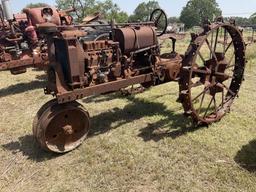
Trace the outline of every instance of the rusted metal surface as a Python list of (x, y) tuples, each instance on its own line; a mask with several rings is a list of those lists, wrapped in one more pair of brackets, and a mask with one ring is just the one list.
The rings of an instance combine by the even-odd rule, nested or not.
[(160, 58), (160, 59), (157, 64), (163, 68), (165, 69), (165, 81), (168, 82), (178, 80), (180, 73), (183, 56), (174, 52), (172, 52), (170, 53), (162, 54)]
[(57, 25), (61, 25), (60, 16), (56, 8), (52, 7), (45, 7), (43, 8), (28, 8), (23, 10), (27, 15), (28, 19), (28, 23), (29, 22), (34, 26), (47, 22), (49, 22), (53, 23)]
[[(235, 27), (229, 24), (220, 23), (216, 23), (212, 25), (209, 25), (209, 29), (205, 31), (201, 34), (195, 37), (190, 45), (183, 61), (180, 83), (180, 94), (182, 103), (186, 114), (191, 116), (198, 123), (207, 124), (218, 121), (229, 111), (234, 100), (237, 96), (244, 77), (243, 77), (245, 66), (245, 45), (240, 31)], [(227, 46), (227, 43), (218, 45), (221, 32), (229, 36), (231, 40)], [(207, 51), (207, 54), (203, 53), (203, 47)], [(223, 36), (221, 37), (225, 39), (227, 37)]]
[(22, 67), (26, 68), (27, 66), (36, 67), (34, 68), (39, 67), (38, 65), (40, 62), (40, 67), (45, 68), (47, 68), (48, 63), (45, 59), (45, 61), (42, 61), (42, 58), (38, 56), (38, 57), (29, 58), (28, 56), (28, 58), (24, 58), (16, 61), (13, 60), (8, 62), (1, 63), (0, 67), (0, 71), (3, 70), (9, 69), (15, 71), (16, 68)]
[[(208, 124), (220, 120), (229, 110), (235, 98), (238, 94), (243, 78), (245, 63), (245, 46), (241, 33), (235, 26), (218, 21), (212, 24), (208, 23), (204, 25), (204, 32), (200, 34), (191, 34), (192, 40), (185, 55), (179, 54), (175, 51), (176, 37), (168, 36), (173, 42), (173, 48), (167, 53), (161, 55), (157, 35), (157, 23), (150, 24), (146, 23), (128, 24), (124, 26), (116, 24), (108, 40), (94, 41), (83, 41), (82, 35), (86, 35), (77, 28), (56, 28), (48, 33), (48, 47), (55, 47), (49, 54), (50, 62), (48, 68), (48, 83), (44, 93), (54, 95), (56, 100), (48, 103), (39, 110), (34, 122), (34, 134), (41, 145), (44, 149), (60, 153), (71, 151), (76, 148), (87, 135), (89, 127), (89, 119), (87, 111), (81, 110), (81, 106), (73, 102), (88, 96), (108, 93), (118, 91), (137, 84), (141, 84), (143, 90), (149, 87), (173, 81), (178, 81), (180, 88), (179, 99), (182, 103), (186, 115), (190, 115), (197, 124), (204, 123)], [(158, 16), (151, 16), (151, 18), (167, 17), (160, 10), (152, 12)], [(229, 39), (224, 43), (219, 43), (224, 39)], [(78, 136), (71, 136), (78, 131)], [(154, 19), (155, 23), (161, 19)], [(211, 98), (205, 101), (206, 97)]]
[(143, 26), (140, 26), (136, 27), (130, 27), (114, 29), (114, 41), (120, 42), (119, 43), (119, 44), (121, 51), (125, 54), (129, 54), (137, 50), (149, 47), (156, 45), (157, 41), (156, 34), (155, 30), (151, 27)]
[(60, 105), (54, 100), (45, 104), (39, 111), (37, 115), (34, 120), (33, 127), (33, 131), (35, 136), (45, 150), (49, 150), (55, 152), (64, 153), (73, 149), (79, 146), (83, 142), (87, 135), (89, 131), (90, 125), (90, 121), (88, 112), (77, 102), (71, 102), (66, 104)]
[(99, 12), (94, 13), (93, 15), (89, 15), (84, 18), (83, 20), (83, 24), (88, 24), (99, 19), (101, 15)]
[(153, 74), (145, 74), (147, 75), (142, 75), (134, 77), (132, 77), (128, 79), (124, 79), (118, 80), (104, 84), (95, 85), (95, 86), (82, 89), (77, 89), (72, 91), (68, 91), (61, 93), (57, 94), (56, 98), (58, 99), (58, 103), (66, 103), (75, 100), (94, 95), (98, 95), (110, 92), (118, 91), (123, 88), (125, 88), (131, 85), (139, 84), (153, 81)]
[(48, 56), (46, 40), (41, 36), (37, 30), (36, 25), (46, 23), (51, 23), (56, 25), (67, 24), (72, 24), (72, 18), (68, 14), (71, 10), (63, 11), (59, 11), (53, 7), (41, 7), (43, 8), (38, 8), (24, 9), (24, 14), (15, 14), (12, 19), (6, 22), (4, 17), (1, 18), (0, 33), (1, 34), (0, 41), (0, 71), (5, 70), (10, 70), (12, 74), (20, 74), (26, 72), (26, 67), (32, 67), (43, 68), (47, 66), (48, 62)]
[(73, 17), (69, 14), (76, 11), (75, 10), (74, 8), (71, 8), (67, 10), (58, 10), (58, 13), (61, 21), (61, 25), (72, 25), (73, 21)]
[(20, 22), (27, 22), (27, 15), (25, 13), (22, 13), (18, 14), (14, 14), (14, 20), (19, 23)]

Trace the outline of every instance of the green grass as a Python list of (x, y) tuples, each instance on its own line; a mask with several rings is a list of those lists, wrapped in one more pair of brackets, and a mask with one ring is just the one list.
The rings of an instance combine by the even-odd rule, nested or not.
[[(131, 192), (178, 191), (224, 191), (256, 191), (256, 118), (255, 114), (256, 102), (256, 64), (255, 45), (248, 47), (248, 56), (249, 60), (244, 83), (241, 90), (240, 96), (232, 107), (232, 111), (221, 122), (198, 129), (191, 129), (191, 122), (182, 115), (183, 111), (181, 105), (175, 102), (178, 95), (178, 88), (177, 83), (171, 83), (157, 87), (136, 96), (124, 97), (119, 94), (114, 94), (81, 100), (82, 104), (88, 109), (92, 118), (92, 128), (90, 136), (84, 144), (73, 152), (60, 156), (42, 151), (31, 136), (33, 118), (39, 108), (52, 97), (43, 94), (44, 83), (41, 76), (45, 73), (31, 70), (27, 73), (19, 76), (13, 76), (6, 72), (0, 72), (0, 191), (88, 191), (92, 192), (125, 191)], [(185, 44), (180, 44), (178, 49), (184, 52)]]

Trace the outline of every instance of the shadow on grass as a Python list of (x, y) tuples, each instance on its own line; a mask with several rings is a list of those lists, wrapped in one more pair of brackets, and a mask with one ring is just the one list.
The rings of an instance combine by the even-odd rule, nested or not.
[[(143, 99), (136, 98), (132, 96), (126, 98), (132, 103), (129, 104), (123, 109), (116, 108), (93, 117), (92, 118), (92, 130), (89, 136), (93, 136), (106, 133), (112, 129), (115, 129), (133, 121), (142, 119), (144, 118), (158, 116), (158, 115), (163, 117), (162, 120), (152, 124), (148, 124), (145, 128), (141, 128), (139, 136), (141, 137), (146, 141), (154, 140), (156, 142), (166, 137), (170, 137), (174, 139), (178, 137), (197, 130), (204, 127), (195, 127), (192, 123), (191, 119), (186, 118), (183, 114), (179, 114), (175, 111), (169, 110), (164, 104)], [(116, 126), (111, 126), (114, 122)], [(155, 99), (149, 98), (153, 101)]]
[(45, 72), (44, 74), (38, 75), (36, 75), (36, 79), (42, 81), (46, 81), (47, 79), (47, 74)]
[(28, 83), (21, 83), (14, 85), (12, 85), (8, 87), (1, 89), (0, 90), (0, 98), (5, 97), (11, 95), (13, 95), (23, 93), (27, 91), (29, 91), (44, 88), (46, 83), (45, 81), (41, 81), (37, 80), (38, 81), (32, 81)]
[(17, 141), (2, 145), (3, 148), (10, 151), (14, 154), (20, 153), (20, 152), (29, 159), (37, 162), (41, 162), (56, 158), (60, 156), (59, 154), (55, 154), (53, 153), (47, 152), (41, 149), (39, 145), (36, 141), (34, 137), (31, 135), (26, 135), (28, 136), (20, 137)]
[[(124, 125), (132, 122), (138, 120), (149, 117), (153, 117), (159, 114), (163, 119), (153, 124), (149, 124), (145, 127), (140, 130), (140, 134), (138, 136), (143, 138), (145, 142), (152, 140), (156, 142), (164, 138), (169, 137), (173, 139), (177, 138), (190, 132), (196, 131), (198, 128), (194, 127), (190, 119), (187, 118), (182, 114), (177, 113), (177, 111), (172, 111), (168, 109), (163, 103), (155, 102), (144, 99), (137, 98), (132, 96), (126, 97), (130, 102), (124, 109), (116, 108), (112, 110), (104, 112), (96, 116), (92, 117), (91, 121), (92, 123), (92, 128), (89, 137), (93, 137), (107, 132), (120, 127)], [(28, 156), (28, 158), (37, 162), (46, 161), (50, 159), (58, 157), (59, 155), (42, 151), (32, 136), (20, 137), (18, 142), (13, 142), (3, 145), (4, 148), (13, 152), (14, 153), (22, 152), (24, 156)], [(104, 96), (104, 98), (108, 100), (116, 98), (121, 96), (117, 94), (111, 94), (108, 98)], [(150, 100), (154, 100), (154, 99), (150, 97)], [(112, 126), (114, 122), (115, 126)]]
[(82, 102), (85, 103), (89, 103), (93, 102), (97, 103), (110, 101), (118, 98), (122, 98), (122, 95), (121, 94), (117, 92), (118, 93), (114, 93), (103, 95), (96, 95), (92, 96), (82, 99)]
[[(131, 101), (132, 101), (132, 98), (134, 98), (134, 95), (127, 96), (122, 94), (121, 92), (114, 92), (116, 93), (112, 93), (104, 95), (97, 95), (88, 97), (83, 99), (82, 102), (87, 103), (93, 102), (97, 103), (110, 101), (116, 99), (127, 99)], [(169, 95), (171, 95), (170, 93), (167, 93), (163, 95), (150, 96), (151, 101), (152, 100), (155, 100), (163, 97)], [(147, 91), (149, 90), (145, 90), (145, 92)], [(177, 96), (175, 95), (173, 95), (173, 96)]]
[(241, 149), (236, 155), (234, 159), (237, 164), (243, 168), (251, 172), (256, 172), (256, 140), (253, 140), (248, 144), (242, 147)]

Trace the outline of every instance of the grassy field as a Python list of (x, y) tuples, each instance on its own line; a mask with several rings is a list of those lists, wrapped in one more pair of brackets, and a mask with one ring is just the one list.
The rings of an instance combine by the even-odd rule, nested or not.
[[(7, 72), (0, 72), (0, 191), (50, 191), (54, 192), (71, 191), (100, 192), (117, 191), (140, 192), (171, 191), (192, 192), (207, 191), (242, 191), (256, 192), (256, 118), (255, 114), (256, 104), (256, 45), (248, 47), (247, 55), (248, 59), (245, 81), (242, 87), (240, 95), (233, 106), (231, 112), (220, 122), (207, 127), (196, 129), (191, 129), (191, 122), (182, 115), (183, 111), (181, 105), (175, 102), (178, 95), (178, 88), (177, 83), (171, 83), (157, 87), (136, 96), (124, 97), (119, 94), (114, 94), (81, 100), (82, 104), (88, 109), (92, 118), (92, 128), (89, 138), (83, 145), (73, 152), (63, 155), (56, 155), (42, 151), (35, 141), (32, 135), (32, 124), (33, 118), (39, 108), (52, 97), (43, 94), (44, 80), (44, 73), (32, 70), (25, 74), (18, 76), (12, 76)], [(185, 44), (180, 44), (178, 49), (183, 51), (187, 48)]]

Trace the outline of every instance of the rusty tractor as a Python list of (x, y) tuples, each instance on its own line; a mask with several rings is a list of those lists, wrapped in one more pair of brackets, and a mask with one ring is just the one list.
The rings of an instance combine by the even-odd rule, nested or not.
[(36, 31), (36, 25), (44, 23), (51, 23), (57, 25), (68, 25), (72, 24), (73, 18), (68, 14), (74, 11), (74, 9), (64, 10), (58, 10), (53, 7), (31, 8), (24, 9), (22, 14), (13, 14), (10, 8), (9, 0), (2, 0), (2, 7), (0, 3), (0, 35), (1, 33), (0, 41), (0, 71), (6, 70), (10, 70), (12, 74), (16, 75), (18, 74), (25, 73), (28, 66), (29, 67), (44, 68), (48, 63), (48, 57), (47, 44), (44, 37)]
[[(224, 115), (229, 112), (234, 99), (238, 96), (239, 90), (244, 79), (245, 59), (245, 45), (240, 31), (232, 24), (219, 21), (213, 23), (205, 22), (203, 28), (203, 32), (199, 34), (191, 34), (191, 41), (185, 54), (181, 55), (175, 51), (175, 40), (169, 53), (161, 54), (158, 38), (165, 33), (167, 25), (167, 17), (163, 10), (157, 9), (152, 14), (149, 22), (139, 23), (124, 23), (114, 24), (109, 35), (109, 40), (87, 41), (82, 40), (86, 33), (77, 27), (68, 27), (40, 25), (38, 29), (47, 32), (49, 52), (48, 81), (45, 94), (52, 94), (55, 98), (42, 106), (35, 117), (33, 125), (33, 133), (42, 148), (46, 150), (58, 153), (68, 152), (78, 147), (86, 138), (90, 129), (90, 119), (89, 114), (83, 106), (76, 101), (88, 96), (115, 92), (136, 84), (140, 84), (145, 88), (162, 84), (172, 81), (177, 81), (180, 87), (179, 100), (182, 104), (186, 115), (191, 117), (198, 125), (205, 124), (210, 124), (221, 120)], [(169, 39), (176, 40), (171, 35)], [(220, 43), (225, 39), (226, 43)]]

